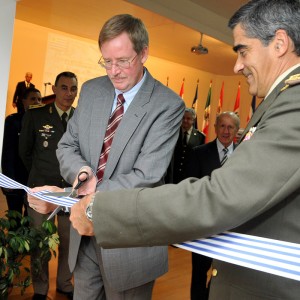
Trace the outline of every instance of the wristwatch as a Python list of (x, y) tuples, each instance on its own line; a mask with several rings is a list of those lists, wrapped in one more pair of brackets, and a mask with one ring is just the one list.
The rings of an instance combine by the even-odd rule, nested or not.
[(93, 194), (90, 202), (86, 208), (85, 212), (86, 216), (89, 221), (93, 222), (92, 217), (92, 209), (96, 193), (94, 194)]

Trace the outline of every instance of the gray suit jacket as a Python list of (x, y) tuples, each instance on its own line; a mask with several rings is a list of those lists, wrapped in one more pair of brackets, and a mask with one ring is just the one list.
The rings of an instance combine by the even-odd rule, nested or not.
[[(241, 143), (223, 167), (213, 171), (210, 177), (206, 176), (199, 180), (189, 178), (176, 185), (167, 185), (153, 189), (138, 189), (131, 191), (98, 194), (93, 210), (98, 216), (94, 223), (95, 233), (98, 243), (104, 247), (116, 247), (164, 245), (208, 236), (228, 230), (296, 243), (300, 244), (300, 158), (300, 85), (289, 86), (285, 91), (280, 91), (284, 85), (284, 79), (259, 106), (244, 133), (242, 139), (252, 126), (257, 128), (251, 139)], [(300, 292), (299, 282), (238, 266), (216, 261), (217, 275), (213, 280), (209, 299), (241, 299), (245, 300), (272, 299), (298, 299)], [(286, 77), (300, 73), (299, 67)], [(111, 211), (114, 211), (114, 218), (111, 218)], [(112, 208), (118, 207), (118, 212)]]
[[(177, 139), (184, 109), (184, 104), (181, 98), (156, 80), (147, 72), (146, 79), (125, 113), (114, 137), (103, 179), (97, 190), (122, 190), (137, 187), (153, 187), (163, 184), (163, 177), (170, 162)], [(73, 182), (80, 168), (88, 165), (96, 172), (108, 120), (111, 112), (114, 96), (114, 89), (108, 77), (104, 76), (86, 82), (82, 87), (79, 101), (73, 117), (69, 122), (67, 131), (60, 142), (57, 152), (62, 174), (67, 181)], [(145, 248), (101, 250), (105, 272), (109, 282), (114, 289), (121, 291), (138, 286), (155, 279), (167, 271), (167, 247), (149, 247)], [(80, 236), (73, 230), (71, 235), (69, 263), (72, 271), (75, 266), (80, 240)]]

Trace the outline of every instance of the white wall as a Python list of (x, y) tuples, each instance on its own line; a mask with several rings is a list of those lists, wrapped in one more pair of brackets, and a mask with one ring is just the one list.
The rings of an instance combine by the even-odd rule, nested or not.
[(1, 47), (0, 56), (0, 79), (0, 105), (2, 109), (0, 109), (0, 153), (2, 153), (2, 149), (3, 135), (4, 124), (6, 101), (8, 86), (9, 75), (11, 54), (12, 42), (13, 34), (14, 22), (16, 7), (16, 0), (0, 0), (0, 43)]

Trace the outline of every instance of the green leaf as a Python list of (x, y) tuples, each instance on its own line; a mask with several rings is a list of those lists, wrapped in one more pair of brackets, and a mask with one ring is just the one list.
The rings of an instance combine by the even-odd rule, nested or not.
[(28, 251), (30, 250), (30, 246), (27, 240), (24, 241), (24, 246), (27, 252)]
[[(13, 281), (15, 286), (20, 288), (22, 294), (25, 290), (25, 288), (31, 284), (30, 271), (28, 267), (24, 266), (22, 261), (25, 255), (29, 253), (33, 261), (33, 272), (38, 275), (41, 270), (41, 265), (51, 259), (51, 255), (56, 256), (55, 248), (59, 242), (56, 225), (52, 222), (46, 221), (40, 228), (36, 228), (30, 225), (33, 220), (29, 217), (22, 217), (20, 213), (12, 211), (7, 211), (5, 217), (0, 217), (0, 283), (0, 299), (3, 299), (8, 287), (9, 287)], [(22, 270), (30, 275), (23, 279), (19, 278)], [(33, 254), (38, 250), (41, 255), (36, 258), (35, 259)]]

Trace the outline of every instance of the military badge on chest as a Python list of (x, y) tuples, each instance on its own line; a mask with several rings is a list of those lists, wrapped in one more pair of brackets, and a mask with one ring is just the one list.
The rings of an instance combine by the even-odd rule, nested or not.
[(53, 129), (53, 126), (47, 124), (42, 126), (42, 129), (39, 129), (40, 137), (41, 137), (43, 141), (42, 143), (44, 148), (47, 148), (49, 145), (49, 140), (55, 132)]
[(256, 130), (256, 127), (251, 127), (250, 129), (245, 136), (246, 137), (242, 140), (245, 141), (250, 140)]

